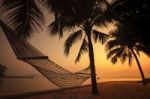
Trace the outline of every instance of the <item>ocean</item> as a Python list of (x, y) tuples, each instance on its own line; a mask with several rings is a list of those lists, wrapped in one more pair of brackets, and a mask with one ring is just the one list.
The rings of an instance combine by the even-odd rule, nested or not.
[[(50, 82), (45, 78), (41, 76), (34, 76), (34, 78), (4, 78), (0, 80), (0, 96), (3, 95), (15, 94), (20, 93), (32, 92), (36, 91), (51, 90), (55, 89), (59, 89), (59, 88)], [(102, 79), (97, 79), (97, 82), (101, 82), (114, 81), (136, 81), (141, 79), (139, 78), (100, 78)], [(90, 79), (89, 79), (84, 83), (82, 84), (84, 85), (90, 84)]]

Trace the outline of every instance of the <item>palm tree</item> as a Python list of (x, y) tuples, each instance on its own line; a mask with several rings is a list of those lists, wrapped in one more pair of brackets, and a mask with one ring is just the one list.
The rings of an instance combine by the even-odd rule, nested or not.
[(137, 42), (143, 45), (145, 49), (144, 48), (145, 52), (147, 48), (147, 55), (148, 54), (149, 54), (148, 52), (150, 52), (150, 39), (149, 32), (150, 34), (149, 29), (149, 24), (150, 22), (149, 15), (137, 15), (133, 16), (126, 16), (124, 19), (126, 20), (122, 21), (121, 22), (123, 26), (120, 26), (123, 28), (118, 28), (123, 30), (119, 30), (121, 31), (125, 31), (123, 29), (125, 29), (129, 31), (127, 32), (131, 34), (129, 35), (133, 35), (135, 37), (136, 35), (136, 40), (135, 38), (136, 42)]
[[(119, 58), (120, 58), (123, 63), (128, 57), (129, 61), (129, 65), (130, 64), (133, 56), (135, 57), (137, 63), (142, 77), (143, 83), (144, 86), (146, 84), (144, 74), (142, 70), (141, 66), (136, 53), (134, 52), (137, 51), (137, 53), (140, 51), (144, 52), (146, 55), (150, 56), (150, 44), (149, 39), (150, 41), (149, 34), (149, 29), (148, 31), (149, 23), (149, 19), (150, 13), (149, 15), (150, 8), (150, 4), (149, 6), (148, 0), (117, 0), (117, 2), (113, 3), (112, 6), (113, 10), (117, 16), (115, 19), (116, 20), (120, 23), (118, 26), (118, 30), (113, 32), (112, 35), (114, 39), (108, 42), (106, 47), (108, 54), (107, 53), (108, 58), (111, 58), (112, 63), (116, 63)], [(115, 33), (116, 32), (118, 33)]]
[[(54, 36), (59, 35), (60, 37), (63, 36), (63, 32), (67, 29), (68, 30), (77, 30), (69, 36), (66, 41), (64, 45), (64, 52), (67, 56), (68, 55), (73, 44), (78, 40), (82, 40), (82, 43), (79, 52), (75, 61), (76, 62), (78, 62), (80, 59), (81, 54), (88, 51), (89, 56), (91, 73), (92, 91), (93, 94), (97, 94), (99, 93), (97, 87), (95, 70), (94, 53), (92, 40), (91, 36), (93, 35), (95, 41), (99, 41), (103, 44), (106, 40), (108, 36), (105, 34), (100, 32), (95, 29), (92, 28), (95, 26), (97, 26), (106, 25), (108, 21), (112, 21), (107, 11), (104, 11), (104, 9), (101, 9), (99, 5), (100, 3), (95, 2), (91, 2), (94, 0), (75, 0), (77, 1), (72, 1), (69, 6), (72, 8), (67, 8), (66, 12), (64, 9), (62, 12), (60, 12), (55, 14), (55, 19), (49, 26), (51, 35)], [(104, 1), (103, 4), (105, 4)]]
[(112, 9), (115, 13), (117, 17), (115, 17), (115, 21), (116, 20), (122, 24), (124, 24), (124, 26), (132, 28), (131, 30), (130, 28), (130, 33), (131, 33), (137, 35), (138, 41), (139, 42), (143, 44), (145, 46), (150, 47), (150, 43), (149, 40), (150, 42), (149, 33), (149, 28), (150, 18), (149, 20), (150, 14), (150, 3), (149, 5), (148, 0), (117, 0), (113, 3), (112, 4)]
[(111, 59), (111, 62), (115, 64), (118, 60), (119, 58), (122, 63), (124, 63), (128, 58), (129, 64), (130, 66), (133, 59), (134, 57), (135, 59), (138, 67), (142, 78), (142, 81), (143, 85), (146, 85), (145, 78), (142, 68), (137, 55), (140, 55), (140, 51), (144, 53), (149, 56), (150, 54), (146, 47), (141, 43), (137, 41), (138, 36), (137, 36), (133, 33), (131, 32), (133, 32), (131, 27), (128, 27), (128, 25), (123, 25), (121, 24), (119, 25), (117, 30), (111, 33), (111, 35), (112, 39), (108, 41), (106, 45), (107, 59)]
[[(93, 33), (96, 42), (98, 40), (103, 43), (105, 40), (107, 36), (104, 34), (96, 30), (92, 30), (94, 26), (106, 25), (107, 21), (111, 21), (110, 13), (109, 15), (110, 10), (107, 10), (109, 4), (106, 0), (37, 0), (42, 2), (44, 1), (44, 3), (48, 9), (51, 9), (55, 15), (55, 19), (53, 23), (49, 26), (52, 30), (51, 34), (54, 35), (58, 34), (61, 38), (65, 29), (75, 29), (77, 26), (79, 30), (75, 32), (73, 36), (71, 36), (68, 38), (65, 44), (66, 45), (65, 49), (65, 53), (68, 54), (70, 48), (76, 38), (74, 35), (77, 35), (77, 39), (83, 32), (85, 33), (85, 37), (83, 41), (83, 43), (80, 49), (81, 49), (78, 56), (76, 60), (76, 62), (80, 59), (80, 55), (82, 52), (87, 50), (87, 46), (86, 48), (85, 45), (88, 46), (91, 70), (92, 90), (93, 94), (98, 94), (97, 84), (96, 83), (95, 64), (94, 59), (93, 46), (91, 37)], [(42, 28), (42, 26), (44, 23), (44, 18), (43, 14), (40, 9), (35, 0), (3, 0), (2, 9), (3, 7), (3, 13), (8, 14), (8, 21), (15, 31), (19, 34), (21, 38), (26, 39), (32, 36), (33, 31), (38, 31), (38, 28)], [(67, 41), (72, 37), (73, 39), (72, 43), (67, 43)], [(66, 47), (69, 46), (71, 46), (70, 47)]]
[[(1, 10), (2, 10), (1, 16), (4, 15), (8, 15), (5, 18), (11, 27), (13, 27), (16, 32), (21, 37), (19, 38), (27, 39), (27, 37), (31, 37), (34, 32), (37, 31), (38, 33), (38, 28), (42, 29), (42, 27), (44, 24), (44, 17), (42, 12), (38, 5), (37, 6), (36, 0), (4, 0), (0, 1), (1, 2), (2, 2)], [(3, 20), (2, 18), (1, 20)]]

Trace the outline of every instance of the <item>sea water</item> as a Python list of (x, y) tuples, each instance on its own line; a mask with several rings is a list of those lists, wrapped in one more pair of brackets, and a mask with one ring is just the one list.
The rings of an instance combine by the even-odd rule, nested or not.
[[(14, 94), (21, 93), (32, 92), (37, 91), (48, 90), (59, 89), (59, 88), (50, 82), (45, 78), (41, 76), (34, 76), (34, 78), (5, 78), (1, 79), (0, 84), (0, 95), (5, 95)], [(98, 82), (116, 81), (136, 81), (141, 79), (139, 78), (100, 78), (102, 79), (97, 79)], [(86, 85), (91, 83), (89, 78), (83, 85)]]
[(57, 87), (51, 83), (45, 78), (41, 76), (37, 76), (33, 78), (5, 78), (1, 79), (0, 86), (0, 95), (11, 94), (21, 93), (30, 92), (36, 91), (47, 90), (57, 89), (59, 87)]

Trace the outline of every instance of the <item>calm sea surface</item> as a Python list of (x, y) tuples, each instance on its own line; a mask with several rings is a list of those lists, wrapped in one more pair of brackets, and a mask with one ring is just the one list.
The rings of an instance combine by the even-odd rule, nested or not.
[[(0, 81), (0, 95), (11, 94), (21, 93), (28, 92), (36, 91), (49, 90), (55, 89), (59, 88), (57, 87), (48, 81), (48, 80), (41, 76), (36, 76), (33, 78), (5, 78), (1, 80)], [(106, 78), (108, 79), (104, 78), (106, 79), (100, 79), (96, 80), (99, 82), (114, 81), (130, 81), (128, 80), (133, 81), (140, 80), (140, 78), (112, 78), (114, 79), (110, 78), (112, 79)], [(86, 81), (83, 85), (90, 84), (90, 79)]]

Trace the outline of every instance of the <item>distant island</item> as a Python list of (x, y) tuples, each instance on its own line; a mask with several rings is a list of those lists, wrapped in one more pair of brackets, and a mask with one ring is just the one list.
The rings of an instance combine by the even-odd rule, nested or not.
[(4, 77), (5, 76), (5, 72), (7, 69), (8, 68), (4, 65), (0, 64), (0, 77)]
[(33, 78), (33, 75), (27, 75), (15, 76), (11, 76), (5, 75), (5, 73), (7, 69), (8, 68), (4, 65), (0, 64), (0, 78)]

